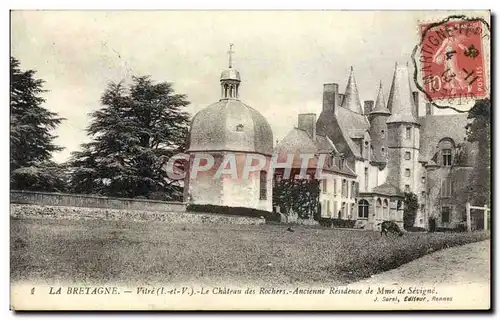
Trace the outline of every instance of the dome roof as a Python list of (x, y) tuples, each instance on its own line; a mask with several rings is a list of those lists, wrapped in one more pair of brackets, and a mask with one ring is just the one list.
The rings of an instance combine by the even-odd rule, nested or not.
[(231, 68), (222, 71), (220, 79), (221, 81), (224, 80), (232, 80), (241, 81), (240, 74), (238, 70)]
[(259, 153), (269, 155), (273, 152), (273, 136), (271, 128), (266, 119), (256, 110), (236, 99), (221, 99), (220, 101), (213, 104), (198, 112), (194, 117), (191, 123), (188, 152), (197, 151), (235, 151)]

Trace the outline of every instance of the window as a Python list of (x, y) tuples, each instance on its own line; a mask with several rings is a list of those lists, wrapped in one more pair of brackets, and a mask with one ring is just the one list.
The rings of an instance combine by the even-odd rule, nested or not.
[(405, 169), (405, 177), (410, 177), (411, 175), (411, 170), (409, 169)]
[(345, 160), (344, 158), (340, 158), (339, 161), (339, 168), (342, 169), (344, 168)]
[(356, 183), (353, 181), (351, 185), (351, 199), (353, 199), (355, 195)]
[(339, 212), (338, 209), (337, 201), (332, 202), (334, 203), (334, 210), (333, 214), (338, 216), (339, 213), (337, 212)]
[(426, 177), (424, 176), (423, 175), (421, 179), (422, 183), (425, 183), (426, 181)]
[(238, 132), (242, 132), (244, 127), (242, 124), (238, 124), (236, 127), (236, 131)]
[(410, 192), (410, 187), (407, 183), (405, 186), (405, 191), (403, 192), (408, 193)]
[(385, 138), (385, 130), (381, 130), (381, 138)]
[(337, 179), (333, 179), (334, 187), (334, 194), (337, 194), (337, 182), (336, 184)]
[(375, 214), (377, 218), (378, 219), (382, 218), (382, 213), (383, 215), (382, 208), (382, 202), (380, 198), (379, 197), (376, 201), (376, 209)]
[(347, 182), (344, 178), (342, 181), (342, 188), (341, 193), (342, 197), (346, 197), (347, 196), (347, 192), (346, 188)]
[(451, 149), (444, 149), (442, 150), (443, 162), (443, 166), (451, 166), (452, 164), (452, 156)]
[(426, 192), (424, 191), (422, 191), (421, 194), (421, 198), (424, 199), (425, 199)]
[(451, 208), (448, 206), (443, 206), (441, 212), (441, 222), (444, 223), (449, 223), (450, 221), (450, 214)]
[(327, 179), (323, 179), (322, 182), (322, 193), (327, 193)]
[(329, 159), (329, 166), (332, 167), (334, 166), (335, 157), (334, 156), (330, 156)]
[(352, 220), (352, 217), (355, 213), (355, 203), (351, 203), (351, 208), (348, 216), (347, 219)]
[(383, 147), (382, 146), (381, 151), (382, 156), (385, 156), (385, 148)]
[[(346, 182), (346, 198), (349, 198), (349, 185), (347, 181)], [(352, 194), (352, 189), (351, 192)]]
[(267, 172), (265, 171), (260, 171), (260, 195), (259, 199), (262, 200), (266, 200), (267, 198)]
[(453, 189), (452, 180), (447, 178), (448, 179), (446, 179), (442, 181), (441, 192), (441, 197), (444, 198), (448, 198), (452, 196)]
[(342, 210), (341, 215), (339, 212), (339, 219), (345, 216), (346, 216), (346, 203), (344, 202), (342, 202)]
[(406, 127), (406, 139), (411, 139), (411, 127)]
[(384, 199), (383, 204), (383, 213), (384, 219), (389, 219), (390, 214), (389, 211), (389, 207), (387, 199)]
[(425, 205), (424, 204), (420, 204), (420, 211), (423, 213), (425, 210)]
[(361, 218), (368, 218), (369, 206), (369, 204), (367, 200), (362, 199), (362, 200), (359, 201), (358, 206), (358, 217)]
[(330, 200), (327, 200), (327, 212), (328, 216), (331, 216), (331, 213)]
[(409, 151), (405, 152), (404, 159), (407, 160), (411, 160), (411, 152), (407, 152)]
[(365, 191), (368, 191), (369, 181), (368, 181), (369, 179), (368, 168), (365, 168), (364, 171), (365, 188)]

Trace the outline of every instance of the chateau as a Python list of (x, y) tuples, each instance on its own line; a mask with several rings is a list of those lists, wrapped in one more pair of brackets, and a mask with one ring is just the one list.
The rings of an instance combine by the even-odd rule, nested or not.
[[(414, 192), (418, 197), (419, 208), (414, 225), (427, 228), (431, 217), (435, 219), (437, 226), (444, 228), (454, 228), (464, 220), (465, 202), (461, 200), (477, 154), (477, 147), (465, 141), (467, 114), (435, 115), (431, 104), (426, 105), (425, 114), (419, 114), (419, 94), (412, 90), (408, 66), (396, 64), (388, 98), (384, 96), (382, 83), (378, 84), (378, 94), (375, 100), (360, 101), (353, 68), (350, 73), (345, 90), (341, 92), (337, 83), (324, 84), (322, 110), (318, 117), (315, 113), (299, 114), (297, 125), (278, 143), (273, 146), (273, 135), (269, 123), (259, 112), (239, 100), (240, 73), (230, 65), (221, 75), (221, 100), (196, 113), (192, 121), (187, 151), (191, 156), (190, 165), (199, 153), (211, 153), (215, 160), (215, 169), (195, 178), (188, 174), (185, 183), (185, 199), (188, 203), (246, 207), (269, 211), (273, 210), (272, 196), (273, 181), (281, 178), (281, 171), (273, 171), (272, 177), (266, 169), (252, 173), (248, 179), (233, 179), (225, 175), (214, 178), (216, 167), (228, 165), (222, 160), (226, 154), (233, 154), (239, 171), (244, 165), (244, 158), (250, 155), (265, 155), (268, 169), (272, 154), (314, 154), (316, 158), (323, 154), (327, 157), (323, 178), (320, 182), (319, 200), (321, 217), (355, 220), (358, 227), (375, 230), (382, 220), (393, 220), (403, 226), (404, 193)], [(294, 160), (293, 167), (299, 167)]]

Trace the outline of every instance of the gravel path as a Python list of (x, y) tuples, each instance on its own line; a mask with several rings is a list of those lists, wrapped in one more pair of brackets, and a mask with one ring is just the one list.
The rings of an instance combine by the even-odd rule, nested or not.
[(487, 240), (442, 250), (441, 250), (410, 262), (398, 268), (372, 276), (371, 278), (357, 282), (360, 284), (379, 284), (383, 283), (392, 284), (419, 283), (457, 285), (472, 284), (489, 285), (490, 279), (490, 240)]

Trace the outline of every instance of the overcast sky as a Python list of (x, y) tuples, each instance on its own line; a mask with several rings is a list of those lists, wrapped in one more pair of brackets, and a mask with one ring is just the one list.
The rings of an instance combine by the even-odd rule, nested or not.
[(297, 122), (297, 114), (303, 112), (321, 113), (323, 83), (338, 82), (343, 93), (351, 65), (354, 69), (361, 100), (375, 100), (378, 83), (382, 80), (387, 100), (395, 62), (404, 63), (410, 61), (411, 53), (418, 40), (418, 21), (435, 21), (448, 15), (446, 12), (306, 11), (275, 12), (271, 11), (81, 11), (16, 11), (11, 13), (11, 54), (20, 60), (22, 69), (36, 69), (38, 77), (46, 81), (45, 107), (58, 113), (66, 119), (57, 130), (57, 143), (66, 148), (55, 155), (55, 161), (63, 161), (84, 142), (89, 140), (84, 131), (89, 121), (88, 113), (100, 107), (99, 98), (109, 81), (130, 80), (131, 75), (151, 75), (154, 80), (173, 82), (176, 92), (186, 94), (191, 104), (187, 109), (192, 115), (220, 98), (219, 79), (220, 73), (228, 64), (227, 52), (229, 42), (234, 44), (234, 65), (241, 73), (240, 99), (265, 115), (272, 127), (275, 140), (283, 138)]

